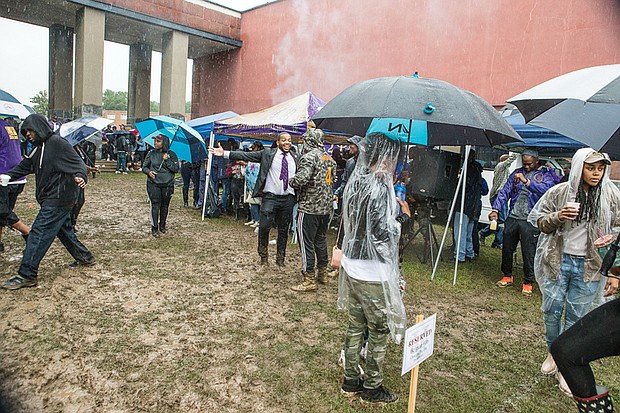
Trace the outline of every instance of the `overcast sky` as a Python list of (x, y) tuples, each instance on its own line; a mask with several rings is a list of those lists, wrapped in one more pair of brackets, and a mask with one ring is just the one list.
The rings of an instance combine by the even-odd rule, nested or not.
[[(48, 67), (49, 51), (48, 44), (49, 40), (47, 28), (26, 24), (11, 20), (0, 18), (0, 39), (4, 39), (2, 48), (3, 61), (0, 65), (0, 89), (10, 93), (23, 103), (30, 104), (30, 99), (40, 91), (48, 89)], [(128, 91), (129, 50), (128, 46), (105, 41), (104, 50), (104, 69), (103, 90), (110, 89), (116, 91)], [(153, 52), (152, 66), (151, 101), (159, 101), (160, 93), (161, 63), (161, 53)], [(212, 2), (220, 4), (235, 10), (243, 11), (271, 1), (265, 0), (216, 0)], [(189, 59), (186, 90), (186, 101), (191, 100), (192, 61)], [(6, 41), (6, 39), (17, 39), (13, 41)]]

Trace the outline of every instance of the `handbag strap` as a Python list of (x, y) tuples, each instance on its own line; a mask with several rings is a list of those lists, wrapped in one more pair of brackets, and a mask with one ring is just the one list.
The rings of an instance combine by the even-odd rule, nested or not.
[[(342, 230), (343, 222), (343, 218), (341, 217), (340, 223), (337, 235), (336, 242), (337, 244), (339, 239), (341, 228)], [(619, 236), (620, 238), (620, 235)]]

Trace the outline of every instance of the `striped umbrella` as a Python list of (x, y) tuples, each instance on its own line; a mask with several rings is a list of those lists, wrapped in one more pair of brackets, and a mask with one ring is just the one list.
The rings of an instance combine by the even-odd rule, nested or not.
[(7, 92), (0, 89), (0, 116), (17, 117), (23, 119), (35, 112), (30, 108), (25, 105), (21, 104), (16, 98)]
[(95, 116), (87, 116), (61, 125), (60, 130), (60, 136), (64, 138), (73, 146), (84, 140), (89, 138), (102, 130), (112, 122), (111, 120)]
[(154, 138), (160, 134), (167, 136), (170, 140), (170, 150), (174, 152), (180, 160), (184, 160), (190, 162), (199, 161), (207, 158), (208, 154), (204, 140), (198, 132), (184, 122), (167, 116), (160, 116), (162, 115), (149, 118), (136, 124), (136, 126), (144, 142), (154, 146)]
[(592, 148), (620, 157), (620, 64), (591, 67), (567, 73), (540, 84), (508, 100), (520, 110), (528, 124), (552, 130), (579, 141)]

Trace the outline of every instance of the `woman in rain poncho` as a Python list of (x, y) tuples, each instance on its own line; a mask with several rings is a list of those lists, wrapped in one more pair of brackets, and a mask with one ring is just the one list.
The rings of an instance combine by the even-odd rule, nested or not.
[[(542, 307), (547, 346), (548, 350), (559, 335), (587, 313), (603, 288), (610, 294), (618, 288), (618, 278), (608, 278), (605, 285), (600, 285), (601, 276), (598, 271), (602, 261), (593, 242), (603, 234), (610, 234), (614, 226), (620, 225), (620, 192), (609, 179), (608, 167), (611, 163), (607, 156), (588, 148), (584, 148), (577, 151), (573, 158), (568, 182), (562, 183), (550, 189), (539, 201), (529, 215), (529, 221), (540, 229), (541, 233), (537, 248), (534, 269), (543, 297)], [(545, 374), (553, 374), (558, 370), (550, 353), (540, 369)], [(567, 386), (559, 372), (558, 379), (562, 390), (567, 391)], [(572, 202), (580, 203), (578, 207), (568, 206)], [(565, 320), (562, 324), (562, 313), (565, 312)]]
[[(341, 391), (350, 394), (361, 393), (362, 402), (389, 402), (397, 400), (396, 396), (383, 387), (382, 367), (389, 333), (398, 345), (403, 336), (406, 325), (406, 315), (399, 288), (399, 269), (398, 246), (401, 224), (409, 219), (410, 212), (407, 203), (396, 199), (393, 187), (393, 175), (400, 150), (400, 144), (381, 133), (370, 133), (358, 145), (360, 153), (355, 169), (348, 182), (343, 195), (344, 238), (339, 285), (338, 308), (349, 312), (349, 323), (345, 340), (345, 375)], [(369, 332), (365, 382), (360, 378), (359, 361), (364, 332), (367, 327)], [(404, 215), (398, 216), (399, 203)]]

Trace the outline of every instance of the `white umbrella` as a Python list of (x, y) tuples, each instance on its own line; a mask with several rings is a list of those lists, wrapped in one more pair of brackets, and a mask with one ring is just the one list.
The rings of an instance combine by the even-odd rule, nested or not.
[(94, 135), (102, 130), (114, 121), (96, 116), (87, 116), (61, 125), (59, 133), (64, 138), (73, 146), (86, 139)]
[(620, 64), (615, 64), (586, 68), (565, 74), (547, 81), (521, 93), (507, 100), (518, 108), (528, 124), (552, 130), (581, 142), (597, 150), (620, 156)]
[(23, 119), (35, 112), (30, 108), (25, 105), (21, 104), (16, 98), (9, 93), (5, 91), (0, 89), (0, 116), (17, 117)]

